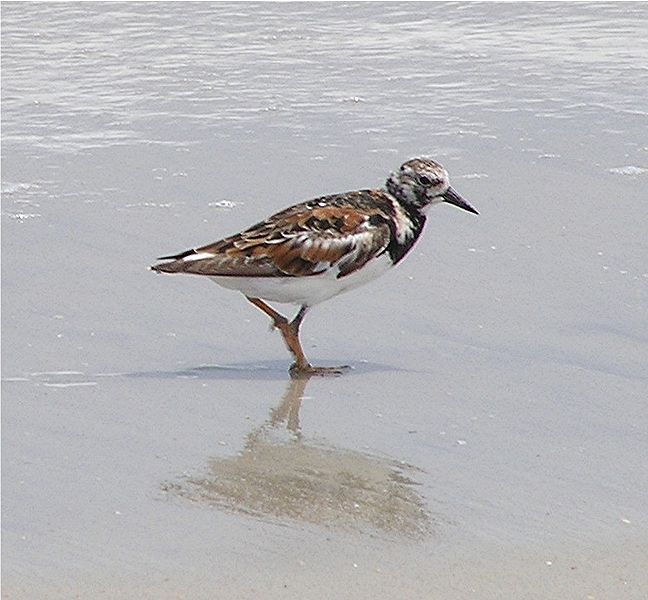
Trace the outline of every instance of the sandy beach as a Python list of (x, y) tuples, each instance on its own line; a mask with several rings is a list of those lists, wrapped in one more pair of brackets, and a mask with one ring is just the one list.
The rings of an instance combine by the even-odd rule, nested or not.
[[(648, 296), (645, 108), (648, 10), (641, 4), (450, 4), (4, 3), (2, 8), (2, 597), (9, 599), (444, 599), (645, 599), (648, 595)], [(381, 279), (313, 308), (301, 333), (306, 354), (320, 365), (351, 365), (344, 377), (290, 380), (288, 354), (266, 318), (239, 295), (196, 277), (155, 275), (146, 269), (156, 257), (217, 240), (298, 201), (329, 193), (380, 186), (401, 161), (427, 153), (447, 166), (453, 186), (481, 212), (478, 217), (445, 205), (432, 208), (423, 237), (404, 262)]]

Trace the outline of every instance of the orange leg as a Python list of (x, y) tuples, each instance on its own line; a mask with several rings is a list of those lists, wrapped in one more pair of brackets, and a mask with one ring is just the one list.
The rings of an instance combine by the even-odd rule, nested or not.
[(247, 300), (269, 316), (272, 321), (275, 328), (279, 329), (286, 345), (288, 349), (296, 360), (290, 368), (290, 373), (293, 378), (308, 377), (312, 375), (340, 375), (346, 367), (312, 367), (306, 358), (299, 339), (299, 328), (308, 310), (307, 306), (302, 306), (293, 320), (289, 322), (285, 317), (276, 311), (261, 299), (246, 296)]

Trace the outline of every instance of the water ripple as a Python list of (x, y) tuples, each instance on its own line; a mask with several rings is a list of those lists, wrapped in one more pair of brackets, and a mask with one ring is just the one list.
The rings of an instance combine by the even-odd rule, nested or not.
[[(642, 4), (598, 5), (595, 16), (587, 5), (559, 5), (526, 6), (495, 4), (417, 5), (348, 4), (343, 11), (331, 4), (293, 5), (195, 3), (190, 5), (134, 3), (118, 4), (8, 4), (3, 11), (3, 141), (45, 147), (62, 152), (155, 138), (156, 118), (178, 118), (200, 128), (213, 128), (226, 123), (263, 124), (278, 110), (286, 126), (297, 127), (309, 115), (321, 115), (322, 119), (353, 119), (358, 130), (381, 122), (393, 133), (410, 126), (408, 105), (432, 123), (442, 124), (448, 112), (490, 109), (502, 113), (535, 106), (535, 114), (555, 118), (575, 118), (583, 110), (615, 111), (625, 114), (642, 114), (647, 86), (645, 21), (648, 9)], [(340, 100), (362, 97), (350, 104)]]

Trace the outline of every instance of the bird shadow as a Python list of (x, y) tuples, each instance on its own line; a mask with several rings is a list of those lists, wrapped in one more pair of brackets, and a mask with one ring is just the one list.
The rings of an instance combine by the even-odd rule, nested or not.
[[(272, 381), (284, 381), (290, 377), (285, 361), (259, 361), (251, 362), (202, 364), (194, 367), (187, 367), (171, 370), (155, 370), (126, 373), (125, 376), (135, 378), (172, 379), (227, 380)], [(331, 379), (344, 378), (374, 373), (397, 372), (402, 372), (402, 369), (389, 365), (362, 361), (355, 363), (345, 363), (351, 366), (341, 375), (326, 376), (325, 379)]]

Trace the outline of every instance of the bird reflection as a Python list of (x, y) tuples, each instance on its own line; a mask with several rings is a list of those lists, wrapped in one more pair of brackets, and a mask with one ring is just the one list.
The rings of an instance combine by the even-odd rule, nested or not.
[(203, 505), (267, 519), (291, 520), (323, 526), (417, 537), (424, 537), (430, 531), (430, 517), (410, 475), (420, 470), (413, 466), (391, 459), (349, 449), (339, 448), (325, 442), (305, 437), (300, 426), (300, 411), (308, 379), (291, 379), (278, 406), (272, 409), (265, 423), (248, 434), (244, 448), (236, 456), (212, 458), (202, 475), (187, 477), (178, 482), (162, 484), (164, 490)]
[(300, 435), (300, 428), (299, 413), (303, 397), (309, 378), (293, 378), (290, 381), (279, 405), (275, 408), (271, 410), (269, 424), (272, 428), (276, 428), (285, 422), (288, 430), (299, 437)]

